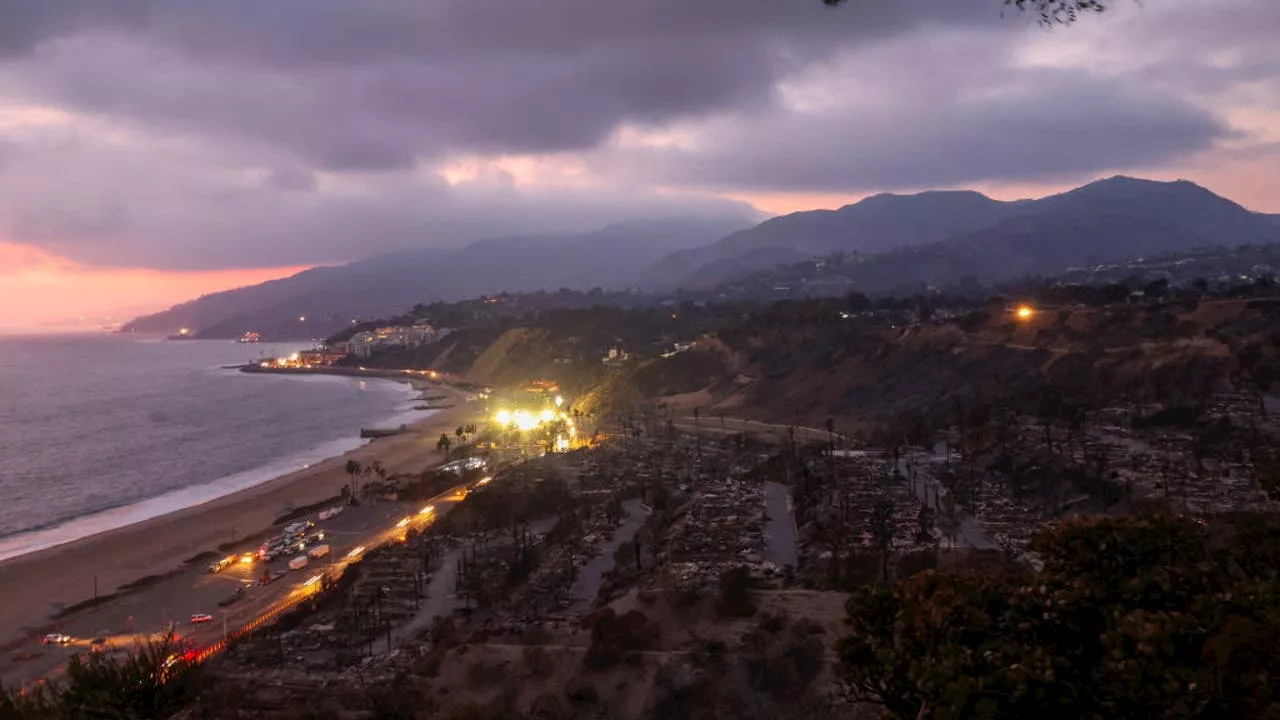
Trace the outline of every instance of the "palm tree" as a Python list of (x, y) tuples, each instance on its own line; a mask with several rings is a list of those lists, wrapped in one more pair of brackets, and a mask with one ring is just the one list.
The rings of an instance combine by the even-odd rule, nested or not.
[(346, 473), (351, 476), (352, 489), (351, 496), (353, 502), (358, 492), (358, 484), (356, 478), (362, 472), (363, 468), (360, 462), (350, 458), (346, 463), (345, 468)]
[(442, 433), (437, 443), (437, 449), (442, 451), (445, 455), (446, 459), (448, 459), (450, 450), (452, 443), (448, 435), (444, 433)]

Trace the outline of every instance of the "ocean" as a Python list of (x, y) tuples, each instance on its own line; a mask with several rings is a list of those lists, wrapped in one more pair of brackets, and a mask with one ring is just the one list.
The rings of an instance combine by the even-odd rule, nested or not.
[(229, 341), (173, 341), (128, 335), (99, 334), (0, 338), (0, 561), (210, 500), (265, 481), (359, 446), (361, 426), (393, 426), (426, 416), (412, 409), (415, 394), (407, 385), (391, 381), (317, 375), (293, 376), (242, 373), (224, 367), (292, 352), (306, 345), (281, 343), (241, 344)]

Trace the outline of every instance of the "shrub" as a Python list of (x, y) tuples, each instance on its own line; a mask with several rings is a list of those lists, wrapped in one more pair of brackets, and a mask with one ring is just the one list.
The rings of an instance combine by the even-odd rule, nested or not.
[(775, 634), (784, 629), (789, 624), (789, 618), (785, 611), (771, 612), (763, 613), (758, 624), (759, 629), (768, 633)]
[(170, 636), (159, 640), (137, 645), (122, 657), (110, 657), (96, 653), (72, 656), (62, 679), (32, 692), (20, 693), (0, 688), (0, 716), (6, 720), (49, 720), (86, 717), (121, 718), (167, 717), (183, 708), (199, 694), (203, 687), (203, 677), (200, 669), (181, 662), (170, 664), (170, 657), (180, 656), (189, 649)]
[(549, 644), (554, 640), (554, 636), (549, 630), (539, 627), (530, 627), (523, 632), (520, 638), (520, 643), (527, 645), (544, 645)]
[(536, 698), (530, 708), (528, 715), (531, 720), (558, 720), (566, 716), (565, 710), (560, 700), (554, 695), (547, 693), (543, 693)]
[(539, 646), (528, 646), (522, 652), (522, 658), (525, 665), (534, 677), (544, 678), (550, 675), (554, 669), (554, 662), (547, 651), (543, 648)]
[(594, 704), (598, 698), (598, 694), (593, 683), (586, 679), (578, 678), (571, 681), (566, 688), (566, 696), (572, 702), (578, 704), (587, 705)]
[(643, 613), (633, 610), (619, 617), (610, 607), (599, 614), (592, 626), (592, 641), (583, 663), (590, 669), (605, 669), (617, 665), (628, 653), (648, 649), (658, 636), (659, 630)]
[(749, 569), (744, 566), (738, 566), (723, 573), (720, 578), (716, 609), (719, 615), (723, 617), (749, 617), (755, 614), (757, 608), (754, 596), (751, 590), (751, 578)]
[[(1233, 517), (1206, 528), (1189, 519), (1171, 516), (1071, 520), (1041, 531), (1030, 544), (1044, 565), (1036, 574), (924, 573), (892, 587), (870, 587), (856, 593), (847, 605), (850, 634), (840, 642), (840, 668), (855, 698), (880, 703), (888, 716), (908, 720), (927, 714), (943, 718), (972, 713), (984, 717), (1089, 717), (1234, 718), (1273, 717), (1277, 707), (1274, 678), (1280, 677), (1280, 589), (1274, 568), (1280, 553), (1280, 530)], [(983, 694), (978, 709), (967, 707), (975, 692)]]
[(506, 662), (495, 662), (483, 660), (478, 660), (467, 668), (467, 679), (472, 685), (481, 686), (496, 684), (507, 677)]

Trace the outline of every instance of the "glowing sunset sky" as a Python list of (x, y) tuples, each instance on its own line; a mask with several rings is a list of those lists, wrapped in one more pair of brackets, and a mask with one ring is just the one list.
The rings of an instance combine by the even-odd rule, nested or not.
[(184, 301), (209, 292), (256, 283), (292, 274), (306, 268), (263, 268), (190, 271), (162, 271), (145, 268), (101, 268), (82, 265), (28, 246), (0, 242), (0, 333), (36, 330), (47, 328), (71, 329), (81, 324), (75, 320), (83, 313), (91, 313), (83, 327), (97, 327), (107, 314), (117, 321), (129, 320), (128, 316)]
[(196, 295), (401, 248), (451, 246), (494, 235), (584, 231), (618, 220), (669, 215), (736, 215), (838, 206), (877, 192), (964, 187), (1005, 199), (1045, 195), (1115, 173), (1194, 181), (1257, 211), (1280, 212), (1280, 4), (1272, 0), (1124, 0), (1070, 28), (1046, 29), (991, 0), (894, 0), (825, 8), (819, 0), (487, 0), (297, 0), (197, 2), (44, 0), (0, 5), (0, 327), (34, 326), (72, 316), (158, 309)]

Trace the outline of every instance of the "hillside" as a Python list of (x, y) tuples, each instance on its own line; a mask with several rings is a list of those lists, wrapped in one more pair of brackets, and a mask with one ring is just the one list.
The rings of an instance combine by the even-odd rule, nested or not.
[(289, 278), (209, 295), (130, 322), (124, 331), (171, 333), (182, 327), (194, 328), (200, 337), (231, 338), (252, 330), (272, 339), (304, 339), (325, 336), (349, 324), (353, 318), (396, 315), (417, 303), (473, 297), (491, 293), (567, 288), (624, 288), (637, 282), (639, 271), (666, 253), (703, 244), (748, 223), (740, 219), (676, 218), (619, 223), (588, 233), (563, 237), (518, 237), (484, 240), (456, 250), (413, 250), (361, 260), (342, 266), (312, 269)]
[(880, 194), (838, 209), (800, 212), (768, 220), (752, 228), (734, 233), (709, 246), (672, 254), (652, 266), (644, 275), (648, 283), (657, 286), (707, 287), (727, 278), (739, 276), (748, 272), (834, 252), (859, 253), (879, 253), (902, 247), (933, 243), (957, 234), (988, 226), (1015, 211), (1019, 204), (996, 201), (974, 191), (932, 191), (911, 195)]
[[(851, 285), (862, 291), (886, 291), (902, 286), (954, 284), (967, 275), (983, 282), (995, 282), (1027, 275), (1056, 275), (1073, 266), (1114, 262), (1135, 257), (1200, 248), (1280, 241), (1280, 227), (1271, 216), (1254, 213), (1189, 181), (1159, 182), (1115, 176), (1064, 193), (1036, 200), (983, 204), (977, 194), (960, 194), (961, 202), (951, 195), (878, 196), (834, 212), (799, 213), (770, 221), (747, 233), (746, 237), (772, 223), (787, 221), (795, 227), (825, 227), (813, 235), (829, 242), (791, 241), (787, 250), (802, 249), (811, 256), (832, 252), (853, 253), (856, 267), (846, 276)], [(721, 255), (688, 272), (680, 282), (697, 288), (738, 280), (770, 266), (771, 257), (751, 258), (758, 251), (735, 249), (728, 241), (745, 233), (739, 233), (713, 246)], [(859, 228), (879, 228), (878, 254), (868, 256)], [(840, 246), (835, 225), (845, 232), (846, 245)], [(930, 214), (928, 223), (919, 217), (920, 212)], [(876, 220), (859, 225), (866, 216)]]
[[(1269, 298), (1197, 300), (1184, 296), (1175, 301), (1045, 310), (1029, 320), (1017, 321), (998, 307), (976, 310), (937, 323), (900, 322), (901, 313), (849, 313), (845, 299), (781, 303), (753, 311), (687, 308), (674, 319), (658, 310), (608, 311), (592, 322), (591, 311), (550, 314), (498, 333), (469, 328), (440, 344), (434, 357), (419, 356), (416, 362), (485, 383), (512, 386), (540, 378), (558, 381), (582, 411), (609, 413), (649, 404), (770, 421), (820, 426), (827, 416), (857, 417), (860, 423), (881, 423), (908, 416), (941, 422), (960, 406), (994, 401), (1033, 406), (1048, 387), (1086, 407), (1143, 394), (1171, 403), (1200, 403), (1240, 382), (1231, 375), (1240, 347), (1264, 347), (1280, 328), (1280, 302)], [(621, 332), (636, 358), (608, 369), (598, 361), (616, 329), (631, 324), (640, 329)], [(693, 343), (690, 351), (659, 358), (666, 341), (644, 342), (660, 336)], [(406, 365), (394, 355), (374, 361), (396, 367)]]

